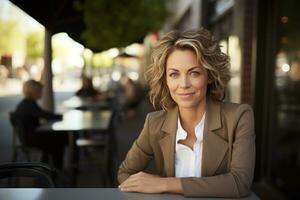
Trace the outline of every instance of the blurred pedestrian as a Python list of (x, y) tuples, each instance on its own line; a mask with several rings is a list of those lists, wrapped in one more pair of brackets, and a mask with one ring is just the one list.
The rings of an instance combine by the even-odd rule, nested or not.
[(105, 99), (105, 98), (104, 94), (102, 94), (97, 90), (94, 87), (92, 79), (88, 77), (84, 76), (82, 78), (82, 87), (75, 93), (76, 95), (77, 96), (81, 98), (90, 98), (96, 100)]
[(124, 75), (120, 80), (121, 87), (124, 94), (122, 95), (123, 101), (122, 99), (124, 109), (127, 113), (129, 117), (133, 117), (135, 114), (137, 108), (141, 100), (141, 95), (137, 85), (134, 81), (127, 76)]

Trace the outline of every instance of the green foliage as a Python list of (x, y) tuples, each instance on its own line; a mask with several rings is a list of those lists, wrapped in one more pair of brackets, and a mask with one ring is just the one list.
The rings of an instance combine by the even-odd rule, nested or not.
[(27, 35), (26, 46), (26, 54), (27, 59), (29, 59), (34, 60), (43, 56), (43, 46), (44, 36), (44, 32), (40, 32), (36, 31), (34, 32), (32, 32)]
[(82, 35), (84, 40), (88, 46), (94, 49), (103, 50), (113, 47), (119, 47), (126, 46), (138, 40), (142, 40), (147, 33), (159, 30), (167, 14), (164, 0), (86, 0), (82, 6), (84, 14), (84, 18), (87, 29)]
[(1, 21), (0, 19), (0, 55), (7, 54), (11, 54), (15, 51), (20, 49), (23, 46), (21, 41), (24, 36), (22, 34), (18, 34), (20, 33), (19, 24), (15, 21), (10, 20), (6, 21)]
[(103, 53), (98, 53), (93, 55), (92, 59), (92, 63), (91, 63), (93, 67), (98, 68), (107, 68), (112, 66), (113, 62), (113, 58), (109, 57), (106, 52), (101, 52)]

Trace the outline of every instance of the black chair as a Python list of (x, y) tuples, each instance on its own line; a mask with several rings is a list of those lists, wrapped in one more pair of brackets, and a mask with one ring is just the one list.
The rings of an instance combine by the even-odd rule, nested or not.
[[(108, 186), (107, 179), (108, 166), (109, 158), (108, 151), (110, 143), (110, 138), (109, 133), (102, 132), (98, 133), (92, 132), (83, 132), (83, 136), (80, 137), (76, 139), (76, 144), (75, 142), (77, 154), (76, 152), (77, 159), (76, 157), (77, 163), (76, 169), (80, 168), (78, 161), (82, 159), (78, 158), (83, 156), (86, 158), (90, 161), (92, 161), (93, 162), (88, 164), (99, 165), (101, 165), (100, 166), (104, 187)], [(99, 158), (100, 157), (103, 159), (99, 160)]]
[[(104, 187), (114, 187), (116, 182), (115, 177), (116, 173), (115, 171), (117, 146), (115, 142), (115, 128), (121, 120), (123, 112), (114, 108), (111, 123), (108, 130), (103, 132), (83, 132), (83, 136), (76, 139), (76, 143), (77, 151), (82, 150), (84, 156), (88, 158), (88, 160), (93, 161), (93, 164), (99, 165), (102, 172), (102, 179)], [(77, 156), (81, 155), (81, 153), (77, 152)], [(77, 164), (76, 168), (79, 168), (79, 165)], [(77, 160), (81, 160), (78, 157)]]
[(25, 157), (26, 161), (31, 162), (29, 161), (33, 161), (32, 159), (32, 155), (34, 152), (38, 152), (42, 154), (42, 161), (45, 162), (48, 160), (48, 155), (44, 154), (41, 150), (35, 147), (28, 145), (27, 141), (26, 140), (26, 128), (21, 116), (13, 112), (10, 112), (9, 115), (10, 122), (12, 126), (13, 130), (12, 147), (12, 159), (11, 157), (12, 162), (16, 162), (19, 156), (19, 152), (21, 151)]
[(46, 188), (56, 188), (56, 183), (55, 179), (57, 175), (56, 169), (42, 163), (35, 163), (29, 162), (27, 163), (9, 163), (0, 165), (0, 187), (9, 188), (31, 187)]
[(107, 139), (106, 144), (107, 142), (107, 147), (105, 151), (104, 156), (106, 159), (106, 164), (104, 165), (104, 169), (107, 172), (106, 177), (109, 182), (108, 184), (106, 180), (106, 185), (110, 187), (115, 187), (117, 186), (117, 182), (116, 178), (118, 165), (117, 160), (118, 150), (118, 146), (116, 140), (116, 129), (119, 125), (123, 119), (124, 115), (124, 111), (120, 105), (116, 104), (116, 105), (113, 110), (113, 114), (112, 119), (110, 126), (109, 131), (107, 134)]

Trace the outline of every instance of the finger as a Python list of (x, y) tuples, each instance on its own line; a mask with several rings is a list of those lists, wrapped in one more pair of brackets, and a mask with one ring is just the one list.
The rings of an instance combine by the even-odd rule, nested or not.
[(132, 176), (130, 176), (122, 183), (119, 185), (123, 185), (127, 184), (127, 183), (132, 181), (135, 180), (135, 177), (131, 175)]
[(121, 188), (128, 187), (133, 187), (138, 185), (138, 181), (136, 179), (132, 178), (128, 178), (127, 180), (123, 182), (120, 186)]
[(123, 192), (140, 192), (139, 189), (139, 187), (137, 186), (134, 186), (130, 187), (122, 187), (119, 189)]
[(125, 185), (123, 185), (119, 187), (121, 191), (128, 192), (139, 192), (139, 190), (140, 186), (136, 184), (132, 183)]

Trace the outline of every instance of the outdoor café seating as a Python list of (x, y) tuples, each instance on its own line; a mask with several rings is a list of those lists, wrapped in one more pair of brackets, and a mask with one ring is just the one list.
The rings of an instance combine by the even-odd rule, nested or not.
[(8, 163), (0, 165), (0, 187), (5, 188), (24, 188), (28, 187), (33, 188), (33, 187), (44, 188), (52, 188), (56, 187), (56, 183), (55, 178), (57, 174), (55, 169), (47, 165), (42, 163), (32, 162), (25, 162), (23, 163)]
[(43, 158), (39, 159), (37, 160), (40, 161), (46, 162), (48, 159), (48, 155), (44, 153), (39, 149), (36, 147), (29, 145), (26, 139), (25, 134), (26, 136), (26, 131), (25, 127), (24, 120), (22, 120), (22, 117), (11, 111), (9, 114), (9, 119), (13, 130), (12, 137), (12, 153), (11, 162), (15, 162), (19, 159), (24, 157), (24, 160), (29, 161), (33, 161), (34, 156), (37, 154)]

